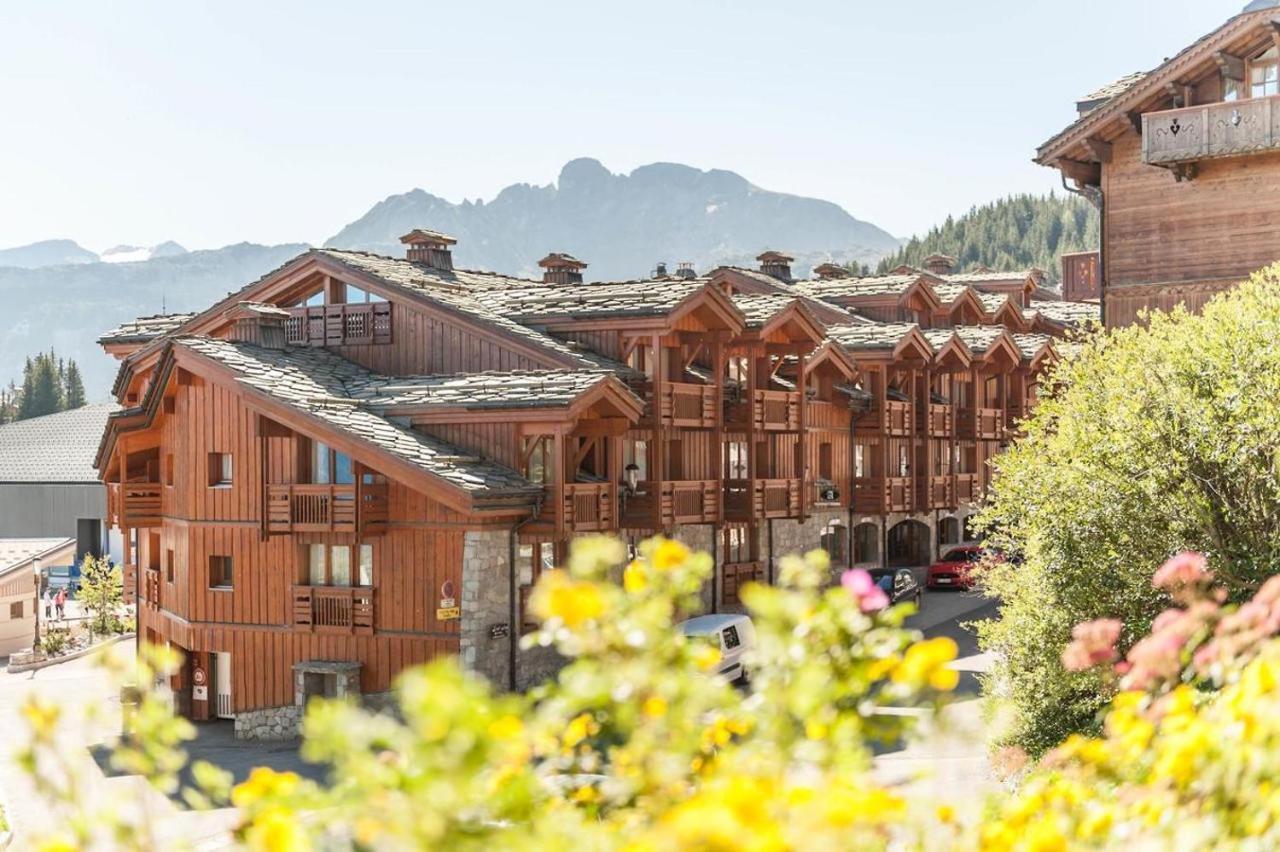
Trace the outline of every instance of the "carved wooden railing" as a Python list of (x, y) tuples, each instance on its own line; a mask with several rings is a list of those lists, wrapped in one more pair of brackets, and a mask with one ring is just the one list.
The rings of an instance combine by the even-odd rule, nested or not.
[(958, 436), (965, 439), (986, 440), (1000, 440), (1004, 435), (1004, 417), (1003, 410), (999, 408), (968, 408), (960, 410), (958, 418)]
[(273, 484), (268, 487), (268, 531), (272, 533), (311, 532), (356, 532), (358, 516), (355, 485)]
[(931, 476), (928, 481), (928, 509), (947, 509), (956, 507), (955, 496), (956, 492), (955, 479), (951, 474)]
[(353, 344), (390, 344), (393, 338), (392, 305), (386, 302), (338, 304), (309, 307), (297, 307), (289, 309), (290, 316), (286, 320), (286, 339), (289, 343), (317, 346)]
[(370, 587), (350, 587), (304, 586), (293, 586), (293, 623), (296, 628), (314, 631), (318, 630), (370, 634), (374, 626), (374, 590)]
[(909, 434), (911, 429), (912, 406), (910, 402), (889, 400), (885, 402), (881, 424), (883, 433), (894, 436), (905, 436)]
[(618, 487), (611, 483), (575, 483), (565, 485), (560, 504), (565, 528), (574, 533), (614, 530), (617, 526)]
[(1155, 165), (1171, 165), (1221, 157), (1238, 156), (1280, 148), (1280, 96), (1259, 98), (1147, 113), (1143, 115), (1142, 151), (1143, 163)]
[(661, 495), (663, 516), (666, 522), (672, 524), (689, 524), (715, 522), (719, 518), (720, 496), (720, 482), (712, 480), (704, 481), (679, 481), (663, 482)]
[(979, 484), (979, 475), (975, 473), (965, 473), (955, 475), (955, 484), (957, 505), (966, 505), (980, 502), (982, 496)]
[(756, 518), (795, 518), (800, 516), (802, 479), (769, 479), (767, 480), (754, 480), (754, 506)]
[(659, 407), (662, 425), (689, 428), (712, 428), (716, 423), (716, 388), (712, 386), (669, 382), (661, 384), (661, 396)]
[(160, 483), (148, 482), (127, 482), (122, 484), (118, 483), (107, 483), (108, 521), (110, 525), (121, 528), (143, 528), (161, 525), (163, 487)]
[(753, 412), (756, 429), (768, 431), (798, 431), (800, 421), (800, 394), (796, 392), (765, 390), (756, 390), (753, 397), (754, 401)]
[(161, 602), (161, 575), (159, 570), (151, 569), (146, 569), (143, 573), (143, 596), (146, 602), (158, 607)]
[(906, 512), (912, 511), (913, 487), (912, 479), (908, 477), (885, 478), (879, 477), (862, 477), (854, 480), (854, 509), (859, 512), (872, 513)]
[(927, 408), (926, 423), (925, 423), (927, 435), (933, 438), (941, 438), (952, 437), (955, 432), (955, 412), (953, 406), (946, 404), (930, 404)]

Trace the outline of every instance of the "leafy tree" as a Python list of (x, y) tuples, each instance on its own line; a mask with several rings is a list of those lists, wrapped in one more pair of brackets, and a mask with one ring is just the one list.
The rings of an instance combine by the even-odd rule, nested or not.
[(1043, 752), (1071, 732), (1095, 729), (1097, 711), (1107, 702), (1107, 686), (1089, 673), (1064, 673), (1058, 658), (1076, 623), (1104, 617), (1123, 621), (1122, 647), (1147, 631), (1169, 598), (1151, 585), (1147, 567), (1184, 548), (1208, 554), (1225, 589), (1236, 600), (1252, 593), (1280, 564), (1280, 357), (1280, 268), (1278, 264), (1209, 303), (1199, 317), (1181, 310), (1148, 316), (1148, 324), (1101, 334), (1084, 343), (1078, 355), (1062, 362), (1026, 425), (1026, 437), (996, 460), (997, 474), (982, 521), (993, 544), (1026, 557), (1022, 564), (993, 565), (984, 575), (987, 588), (1002, 599), (1002, 618), (982, 625), (979, 641), (997, 660), (993, 682), (1015, 712), (1009, 741), (1034, 753)]
[(91, 555), (86, 555), (82, 564), (78, 599), (85, 610), (90, 613), (90, 632), (100, 635), (118, 632), (119, 624), (118, 612), (123, 598), (123, 579), (121, 570), (104, 559), (96, 559)]
[(924, 258), (936, 253), (956, 257), (960, 271), (985, 266), (1002, 272), (1036, 267), (1045, 270), (1049, 283), (1056, 283), (1060, 277), (1060, 256), (1064, 253), (1097, 249), (1100, 238), (1097, 212), (1089, 203), (1075, 196), (1061, 197), (1052, 193), (1047, 196), (1016, 195), (972, 209), (958, 220), (948, 216), (943, 224), (922, 237), (914, 237), (896, 253), (882, 260), (878, 268), (881, 273), (904, 264), (921, 268)]

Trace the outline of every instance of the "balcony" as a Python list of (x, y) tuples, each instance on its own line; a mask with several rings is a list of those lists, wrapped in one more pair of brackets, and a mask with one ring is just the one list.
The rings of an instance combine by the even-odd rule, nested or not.
[(291, 344), (317, 346), (372, 344), (388, 344), (392, 342), (392, 305), (386, 302), (337, 304), (309, 307), (304, 306), (289, 309), (290, 316), (286, 321), (286, 341)]
[(662, 383), (659, 402), (660, 422), (663, 426), (683, 428), (713, 428), (716, 422), (716, 410), (717, 390), (716, 386), (678, 383)]
[(910, 477), (881, 478), (877, 477), (866, 477), (854, 480), (854, 511), (872, 514), (883, 514), (895, 512), (908, 512), (913, 510), (913, 484)]
[(160, 526), (162, 511), (162, 484), (153, 482), (127, 482), (122, 484), (118, 483), (107, 483), (107, 511), (109, 524), (119, 528), (143, 528)]
[(295, 628), (310, 631), (337, 632), (372, 634), (374, 625), (374, 588), (366, 587), (293, 586), (293, 621)]
[(388, 497), (386, 484), (365, 484), (360, 485), (304, 484), (268, 484), (267, 489), (267, 524), (269, 533), (319, 532), (326, 533), (379, 532), (386, 522)]
[(978, 480), (978, 473), (965, 473), (955, 475), (956, 501), (958, 506), (975, 504), (981, 501), (982, 496)]
[(926, 434), (932, 438), (951, 438), (955, 433), (955, 411), (951, 405), (943, 404), (930, 404), (927, 409), (925, 427)]
[(754, 480), (754, 506), (756, 518), (798, 518), (801, 512), (802, 480), (797, 479)]
[(1151, 165), (1176, 166), (1216, 158), (1246, 155), (1280, 148), (1280, 96), (1273, 96), (1143, 114), (1142, 153), (1143, 162)]
[(971, 440), (1001, 440), (1004, 436), (1004, 415), (1002, 409), (996, 408), (969, 408), (960, 410), (958, 418), (958, 437)]
[(721, 500), (720, 483), (713, 480), (701, 481), (666, 481), (659, 483), (649, 481), (638, 483), (637, 493), (626, 498), (622, 522), (623, 527), (631, 529), (648, 529), (654, 526), (654, 500), (657, 499), (660, 507), (659, 523), (663, 528), (681, 524), (712, 523), (718, 521)]
[(161, 575), (159, 570), (155, 569), (146, 569), (143, 573), (143, 586), (142, 590), (144, 600), (153, 606), (158, 607), (161, 601)]
[(765, 431), (798, 431), (800, 422), (800, 394), (795, 392), (763, 390), (755, 390), (754, 395), (754, 407), (755, 429)]
[(930, 477), (928, 483), (929, 489), (928, 493), (927, 508), (932, 510), (939, 509), (949, 509), (957, 507), (955, 481), (951, 475), (939, 475)]
[(560, 503), (564, 526), (576, 533), (611, 531), (617, 528), (618, 495), (616, 486), (611, 483), (577, 483), (565, 485), (562, 499)]

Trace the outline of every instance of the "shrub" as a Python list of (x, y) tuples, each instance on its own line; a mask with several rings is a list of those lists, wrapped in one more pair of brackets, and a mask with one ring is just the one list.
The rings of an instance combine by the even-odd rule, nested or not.
[(40, 649), (47, 656), (56, 656), (62, 654), (70, 642), (70, 627), (54, 627), (50, 626), (43, 629), (40, 644)]
[(110, 564), (106, 559), (96, 559), (90, 555), (86, 555), (81, 570), (81, 583), (77, 598), (90, 616), (88, 626), (91, 634), (104, 635), (121, 632), (117, 612), (123, 600), (123, 576), (120, 568)]
[(1039, 755), (1074, 731), (1097, 731), (1097, 711), (1107, 703), (1110, 687), (1093, 672), (1065, 672), (1057, 656), (1077, 623), (1106, 617), (1122, 621), (1121, 649), (1146, 632), (1169, 598), (1150, 586), (1146, 568), (1185, 548), (1209, 554), (1231, 599), (1247, 597), (1272, 571), (1280, 556), (1280, 379), (1280, 265), (1212, 301), (1198, 317), (1179, 311), (1148, 316), (1148, 325), (1099, 334), (1082, 342), (1078, 356), (1066, 359), (1052, 375), (1020, 441), (998, 459), (992, 494), (981, 521), (992, 544), (1023, 554), (1026, 561), (995, 566), (984, 573), (985, 588), (1002, 599), (1002, 618), (981, 626), (981, 645), (997, 657), (994, 676), (1014, 713), (1008, 741)]

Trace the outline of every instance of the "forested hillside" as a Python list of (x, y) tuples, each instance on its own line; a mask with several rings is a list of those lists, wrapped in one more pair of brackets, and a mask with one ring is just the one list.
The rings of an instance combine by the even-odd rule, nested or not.
[(931, 254), (940, 253), (956, 257), (961, 271), (982, 265), (1001, 271), (1038, 267), (1046, 271), (1055, 285), (1061, 274), (1059, 258), (1061, 254), (1096, 249), (1099, 242), (1099, 219), (1095, 208), (1080, 197), (1051, 194), (1047, 196), (1016, 195), (974, 208), (958, 219), (950, 218), (923, 237), (914, 237), (900, 250), (880, 262), (882, 272), (904, 263), (917, 267)]

